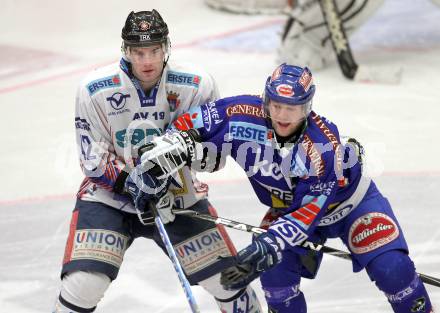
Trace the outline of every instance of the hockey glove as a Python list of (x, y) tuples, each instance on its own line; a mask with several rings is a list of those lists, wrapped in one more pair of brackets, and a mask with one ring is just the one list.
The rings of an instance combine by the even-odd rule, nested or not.
[(238, 290), (244, 288), (254, 280), (260, 276), (262, 272), (272, 268), (280, 262), (282, 258), (280, 246), (278, 244), (275, 236), (269, 232), (256, 236), (250, 245), (238, 252), (236, 258), (236, 265), (223, 271), (221, 275), (221, 283), (226, 290)]
[(145, 225), (152, 224), (153, 218), (150, 211), (148, 213), (148, 202), (152, 201), (155, 203), (167, 193), (168, 184), (166, 180), (160, 180), (146, 172), (142, 172), (138, 165), (130, 174), (125, 181), (124, 190), (130, 195), (133, 200), (135, 208), (141, 222)]
[(197, 150), (201, 146), (197, 144), (199, 137), (198, 131), (194, 129), (191, 129), (187, 131), (178, 131), (167, 133), (162, 136), (153, 138), (151, 142), (139, 149), (139, 155), (142, 157), (140, 163), (142, 168), (160, 179), (163, 179), (172, 175), (185, 165), (190, 165), (191, 161), (194, 161), (198, 155)]

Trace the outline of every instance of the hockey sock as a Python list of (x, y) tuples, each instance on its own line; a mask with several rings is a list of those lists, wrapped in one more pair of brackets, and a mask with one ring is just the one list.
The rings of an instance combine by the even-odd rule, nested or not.
[(216, 301), (221, 311), (221, 312), (228, 313), (242, 312), (243, 313), (262, 313), (261, 307), (259, 302), (253, 289), (249, 285), (247, 288), (237, 291), (231, 298), (225, 299), (220, 299), (216, 298)]
[(408, 255), (402, 251), (398, 250), (392, 250), (384, 253), (372, 260), (367, 266), (367, 271), (370, 277), (376, 284), (380, 290), (384, 292), (395, 313), (425, 312), (430, 313), (432, 308), (430, 300), (422, 281), (416, 273), (414, 265)]
[(261, 306), (252, 287), (248, 286), (241, 290), (235, 291), (225, 290), (220, 282), (220, 273), (213, 276), (198, 283), (201, 286), (206, 290), (212, 295), (213, 295), (222, 313), (235, 313), (239, 312), (244, 313), (262, 313)]
[(278, 288), (264, 288), (266, 298), (269, 308), (269, 312), (284, 313), (289, 313), (293, 312), (298, 313), (307, 313), (307, 307), (304, 295), (300, 290), (299, 292), (299, 286), (288, 286), (290, 287)]

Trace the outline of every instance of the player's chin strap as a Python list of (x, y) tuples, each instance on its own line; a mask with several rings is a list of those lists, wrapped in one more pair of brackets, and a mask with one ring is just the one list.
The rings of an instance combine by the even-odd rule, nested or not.
[[(174, 209), (172, 212), (178, 215), (185, 215), (196, 218), (210, 221), (216, 224), (239, 230), (256, 234), (260, 234), (266, 232), (266, 230), (262, 228), (232, 220), (220, 217), (215, 217), (208, 214), (204, 214), (191, 210)], [(307, 241), (302, 242), (301, 246), (315, 251), (320, 251), (324, 253), (348, 260), (353, 259), (350, 253), (327, 246), (320, 244), (315, 243), (305, 240)], [(433, 286), (440, 287), (440, 279), (420, 273), (418, 274), (423, 282)], [(232, 275), (237, 275), (240, 273), (229, 273)], [(242, 269), (245, 271), (248, 269), (244, 268)]]

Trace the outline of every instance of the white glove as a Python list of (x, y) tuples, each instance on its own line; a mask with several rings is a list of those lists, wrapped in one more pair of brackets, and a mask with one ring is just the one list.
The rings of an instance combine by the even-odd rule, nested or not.
[(140, 158), (140, 163), (143, 170), (148, 172), (159, 179), (164, 179), (172, 175), (185, 165), (189, 165), (197, 156), (202, 155), (196, 150), (200, 148), (200, 144), (197, 144), (198, 134), (196, 130), (192, 129), (186, 132), (179, 132), (167, 133), (162, 136), (153, 138), (151, 142), (139, 149)]
[(156, 205), (157, 211), (164, 225), (165, 224), (175, 221), (175, 216), (172, 210), (174, 203), (174, 196), (172, 192), (168, 191), (167, 192), (164, 196), (160, 198)]

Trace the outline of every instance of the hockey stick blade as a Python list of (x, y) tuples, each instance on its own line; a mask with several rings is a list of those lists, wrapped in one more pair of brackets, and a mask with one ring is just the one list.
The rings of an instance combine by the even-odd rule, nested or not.
[[(208, 214), (203, 214), (192, 210), (174, 209), (172, 213), (179, 215), (184, 215), (213, 222), (213, 223), (242, 231), (254, 233), (259, 234), (266, 232), (266, 230), (255, 226), (224, 218), (212, 216)], [(351, 260), (352, 258), (350, 253), (330, 247), (308, 241), (304, 241), (301, 245), (306, 248), (308, 248), (317, 251), (321, 251), (326, 254), (332, 255), (346, 260)], [(417, 273), (420, 277), (423, 282), (430, 285), (440, 287), (440, 279), (435, 277), (420, 273)]]

